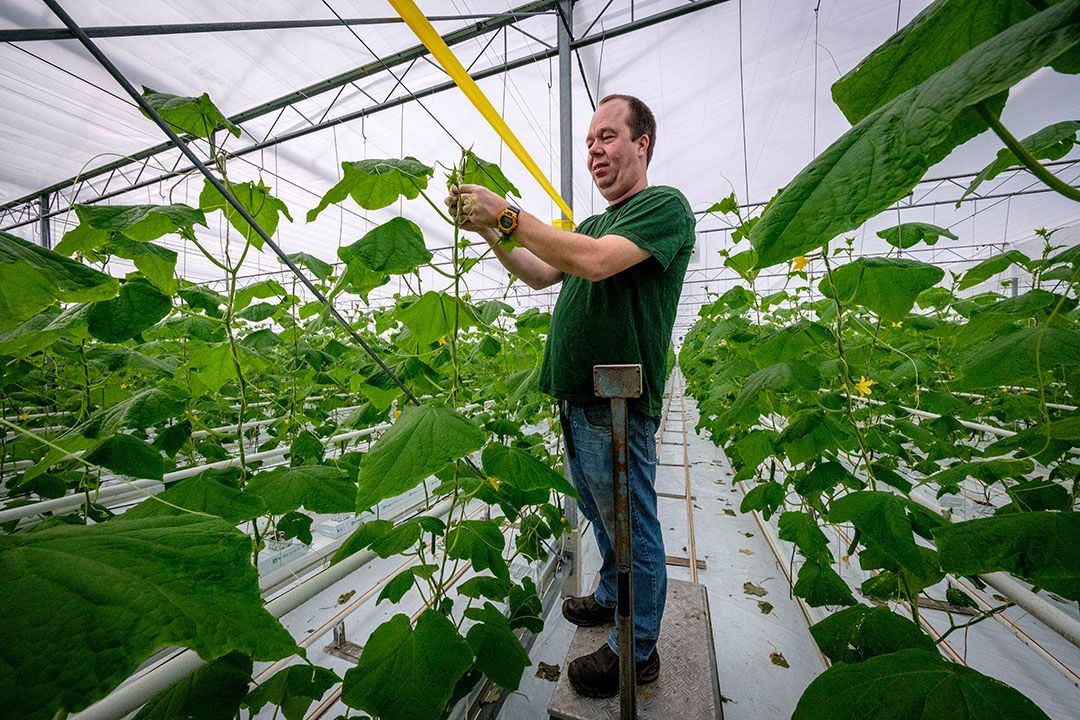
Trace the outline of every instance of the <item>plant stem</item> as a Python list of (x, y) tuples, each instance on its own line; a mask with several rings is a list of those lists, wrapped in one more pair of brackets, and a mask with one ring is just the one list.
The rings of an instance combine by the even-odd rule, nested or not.
[(854, 421), (854, 408), (851, 393), (854, 389), (854, 385), (850, 369), (845, 354), (843, 339), (843, 309), (839, 300), (839, 292), (836, 286), (828, 256), (828, 245), (826, 244), (822, 254), (828, 280), (832, 293), (834, 304), (837, 313), (836, 324), (836, 340), (839, 360), (843, 369), (847, 391), (845, 392), (848, 420), (854, 431), (859, 444), (861, 457), (866, 469), (867, 475), (870, 479), (872, 489), (876, 489), (876, 479), (869, 460), (869, 455), (861, 427)]
[(984, 101), (975, 105), (975, 109), (981, 117), (1021, 163), (1034, 175), (1046, 185), (1060, 194), (1074, 201), (1080, 202), (1080, 190), (1066, 183), (1056, 176), (1046, 168), (1007, 130), (996, 116), (989, 110)]

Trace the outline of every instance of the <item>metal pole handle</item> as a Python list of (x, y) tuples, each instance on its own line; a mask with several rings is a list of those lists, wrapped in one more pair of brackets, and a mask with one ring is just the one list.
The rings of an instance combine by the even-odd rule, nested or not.
[(633, 564), (631, 502), (629, 482), (629, 412), (627, 398), (640, 397), (642, 390), (641, 365), (596, 365), (594, 369), (594, 392), (599, 397), (611, 399), (611, 436), (615, 525), (615, 552), (617, 583), (617, 617), (619, 637), (620, 699), (620, 720), (634, 720), (636, 716), (636, 666), (634, 654), (633, 599), (632, 570)]

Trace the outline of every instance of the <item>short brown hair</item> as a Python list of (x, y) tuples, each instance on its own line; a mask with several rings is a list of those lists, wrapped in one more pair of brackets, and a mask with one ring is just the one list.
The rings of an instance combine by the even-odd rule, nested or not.
[(601, 99), (598, 106), (612, 100), (624, 100), (628, 105), (629, 111), (628, 124), (631, 131), (631, 138), (635, 140), (646, 134), (649, 138), (646, 161), (648, 165), (651, 161), (655, 147), (656, 139), (656, 121), (654, 115), (650, 109), (643, 101), (636, 97), (623, 94), (610, 94)]

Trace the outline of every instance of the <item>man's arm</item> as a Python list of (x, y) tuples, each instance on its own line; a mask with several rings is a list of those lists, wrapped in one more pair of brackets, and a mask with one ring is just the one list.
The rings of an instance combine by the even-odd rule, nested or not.
[(505, 200), (482, 186), (464, 185), (453, 189), (445, 201), (452, 214), (460, 204), (463, 229), (480, 233), (495, 249), (496, 254), (505, 266), (535, 288), (545, 287), (559, 281), (564, 272), (593, 282), (605, 279), (650, 257), (651, 253), (627, 238), (617, 235), (606, 235), (598, 238), (554, 228), (528, 212), (519, 212), (519, 226), (512, 236), (529, 254), (517, 248), (508, 253), (497, 246), (497, 241), (502, 237), (497, 228), (497, 216), (507, 205)]

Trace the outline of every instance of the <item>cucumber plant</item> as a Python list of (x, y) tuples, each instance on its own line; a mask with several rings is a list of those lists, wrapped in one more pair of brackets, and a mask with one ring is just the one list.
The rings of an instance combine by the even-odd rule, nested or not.
[[(701, 412), (700, 426), (726, 451), (737, 481), (755, 481), (741, 508), (778, 516), (780, 538), (792, 542), (801, 556), (794, 592), (811, 606), (841, 608), (810, 629), (832, 666), (809, 685), (794, 712), (795, 719), (916, 717), (932, 706), (965, 718), (1045, 718), (1045, 713), (1015, 689), (942, 657), (937, 648), (954, 631), (1002, 612), (1006, 606), (981, 606), (953, 580), (1004, 570), (1063, 602), (1080, 602), (1080, 565), (1070, 548), (1080, 541), (1080, 467), (1077, 463), (1080, 385), (1080, 248), (1057, 245), (1052, 231), (1038, 230), (1045, 246), (1036, 258), (1011, 249), (948, 279), (940, 267), (903, 257), (855, 258), (852, 240), (836, 240), (908, 193), (926, 170), (968, 139), (990, 128), (1006, 147), (968, 188), (1009, 166), (1021, 164), (1056, 191), (1075, 200), (1078, 193), (1052, 176), (1035, 159), (1062, 157), (1075, 142), (1076, 122), (1063, 121), (1018, 142), (997, 119), (1010, 87), (1044, 65), (1072, 74), (1080, 70), (1080, 3), (940, 1), (929, 7), (833, 86), (833, 96), (854, 126), (801, 171), (755, 218), (742, 217), (732, 196), (710, 209), (735, 215), (734, 242), (749, 240), (750, 249), (725, 251), (725, 263), (744, 280), (703, 307), (681, 350), (680, 364)], [(920, 597), (936, 595), (945, 608), (976, 608), (976, 617), (934, 637), (920, 626)], [(924, 223), (904, 223), (878, 233), (888, 244), (901, 249), (958, 239), (949, 230)], [(1024, 293), (970, 292), (1012, 267), (1029, 282)], [(954, 518), (933, 508), (933, 501), (966, 498), (987, 509), (984, 517)], [(760, 269), (783, 264), (788, 266), (786, 287), (767, 296), (754, 291)], [(878, 608), (861, 602), (841, 574), (864, 578), (858, 592)], [(841, 538), (846, 554), (833, 553), (829, 537)]]
[[(79, 710), (104, 697), (162, 645), (192, 648), (209, 664), (144, 708), (140, 717), (211, 705), (225, 718), (272, 704), (295, 718), (337, 682), (346, 705), (381, 718), (441, 718), (484, 678), (514, 691), (529, 660), (517, 633), (542, 629), (538, 587), (511, 567), (543, 561), (566, 526), (560, 494), (573, 495), (546, 443), (553, 407), (534, 387), (549, 316), (534, 309), (518, 315), (504, 302), (471, 300), (464, 277), (481, 257), (427, 194), (435, 168), (408, 158), (343, 162), (343, 177), (307, 215), (310, 222), (333, 203), (355, 202), (372, 211), (420, 197), (445, 220), (452, 245), (449, 269), (437, 266), (416, 223), (396, 216), (339, 249), (337, 265), (301, 252), (290, 256), (331, 299), (359, 298), (348, 317), (399, 381), (424, 402), (417, 404), (330, 319), (321, 303), (306, 301), (289, 275), (244, 285), (242, 272), (263, 242), (208, 181), (196, 207), (174, 202), (157, 205), (76, 205), (77, 223), (52, 252), (0, 233), (0, 384), (2, 476), (8, 507), (73, 495), (72, 511), (49, 513), (38, 522), (9, 521), (0, 536), (0, 565), (7, 586), (0, 619), (7, 629), (0, 699), (22, 718), (50, 718)], [(424, 603), (415, 620), (399, 613), (373, 631), (356, 666), (342, 677), (310, 663), (289, 633), (263, 608), (255, 565), (270, 538), (312, 543), (312, 520), (319, 513), (346, 513), (366, 518), (336, 552), (334, 563), (362, 549), (413, 561), (383, 589), (378, 601), (400, 602), (411, 591)], [(218, 132), (234, 130), (206, 95), (189, 99), (148, 90), (144, 94), (170, 124), (199, 138), (218, 178), (269, 235), (293, 220), (289, 209), (260, 178), (232, 179)], [(176, 276), (177, 253), (158, 241), (178, 237), (220, 271), (221, 293)], [(420, 491), (428, 507), (447, 500), (445, 514), (393, 522), (368, 514), (386, 500)], [(503, 194), (517, 191), (497, 167), (465, 151), (448, 180), (482, 183)], [(115, 514), (110, 490), (134, 479), (163, 483), (134, 506)], [(252, 663), (292, 656), (302, 658), (248, 694)], [(368, 293), (398, 276), (411, 291), (383, 309), (366, 304)], [(370, 446), (356, 444), (353, 431), (387, 424)], [(134, 266), (122, 279), (107, 274), (117, 257)], [(423, 268), (431, 268), (446, 287), (421, 286)], [(495, 511), (474, 519), (477, 505)], [(468, 565), (475, 575), (455, 584)]]

